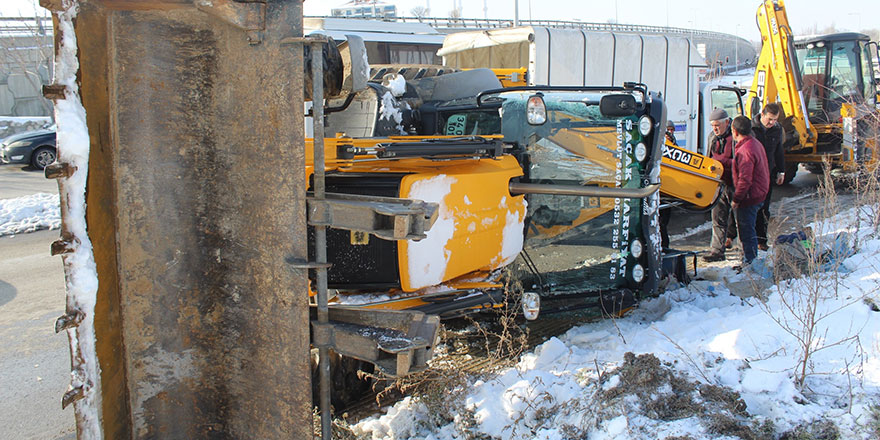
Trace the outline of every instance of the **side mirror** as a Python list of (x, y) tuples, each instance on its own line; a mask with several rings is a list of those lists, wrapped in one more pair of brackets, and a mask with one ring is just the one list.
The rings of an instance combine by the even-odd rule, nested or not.
[(637, 104), (634, 96), (627, 94), (604, 95), (600, 101), (600, 111), (603, 116), (616, 117), (629, 116), (635, 114)]

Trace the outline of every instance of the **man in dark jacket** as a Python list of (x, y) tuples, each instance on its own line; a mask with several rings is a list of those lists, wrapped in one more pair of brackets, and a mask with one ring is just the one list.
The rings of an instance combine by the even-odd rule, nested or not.
[(751, 134), (751, 121), (743, 116), (738, 116), (733, 120), (731, 130), (736, 145), (732, 169), (732, 176), (735, 189), (731, 206), (734, 210), (738, 227), (739, 238), (743, 248), (743, 265), (750, 264), (757, 254), (757, 241), (755, 229), (757, 213), (764, 201), (769, 190), (770, 180), (766, 154), (762, 146)]
[(781, 106), (776, 103), (768, 103), (759, 114), (754, 116), (752, 122), (753, 135), (762, 145), (765, 150), (771, 184), (763, 204), (758, 213), (756, 223), (756, 229), (758, 248), (762, 250), (768, 250), (767, 230), (770, 217), (770, 202), (772, 191), (772, 182), (775, 181), (776, 185), (783, 185), (785, 167), (783, 146), (784, 132), (778, 121), (781, 114)]
[(709, 139), (710, 154), (712, 159), (718, 160), (723, 166), (722, 180), (725, 184), (718, 201), (712, 211), (712, 235), (709, 251), (702, 258), (708, 262), (721, 261), (725, 259), (725, 244), (733, 194), (732, 166), (733, 154), (733, 138), (731, 134), (729, 114), (723, 109), (717, 108), (710, 113), (710, 125), (712, 129)]

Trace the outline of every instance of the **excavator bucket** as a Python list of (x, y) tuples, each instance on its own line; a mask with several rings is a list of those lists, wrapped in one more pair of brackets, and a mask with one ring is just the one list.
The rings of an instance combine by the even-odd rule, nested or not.
[[(289, 262), (307, 259), (303, 127), (303, 62), (301, 1), (81, 0), (73, 25), (78, 51), (80, 92), (86, 113), (90, 144), (86, 218), (99, 280), (94, 317), (95, 359), (82, 359), (91, 353), (75, 351), (72, 362), (74, 373), (83, 371), (81, 362), (98, 361), (100, 374), (89, 386), (69, 393), (65, 402), (75, 405), (80, 438), (311, 438), (313, 434), (309, 356), (309, 325), (307, 273)], [(58, 322), (71, 333), (71, 346), (78, 346), (77, 313)], [(76, 0), (41, 0), (41, 4), (55, 12), (69, 10)], [(83, 433), (93, 414), (99, 414), (101, 435)], [(55, 170), (63, 193), (68, 182), (63, 165)], [(63, 27), (56, 34), (56, 42), (74, 37)], [(64, 158), (65, 144), (59, 139), (59, 157)], [(46, 88), (57, 95), (64, 85)]]

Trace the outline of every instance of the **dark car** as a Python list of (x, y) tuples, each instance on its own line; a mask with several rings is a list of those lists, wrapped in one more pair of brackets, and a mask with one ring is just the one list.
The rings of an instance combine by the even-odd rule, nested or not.
[(41, 170), (56, 160), (56, 134), (54, 130), (43, 130), (38, 131), (22, 133), (5, 138), (0, 145), (0, 163), (8, 164), (13, 163), (19, 163), (28, 164), (37, 169)]

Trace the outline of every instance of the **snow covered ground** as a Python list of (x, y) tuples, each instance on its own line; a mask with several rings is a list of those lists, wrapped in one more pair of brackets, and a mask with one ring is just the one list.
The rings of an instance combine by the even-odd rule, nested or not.
[[(444, 414), (416, 399), (408, 398), (387, 409), (385, 415), (364, 419), (352, 427), (363, 438), (444, 440), (449, 439), (658, 439), (781, 438), (826, 438), (867, 439), (880, 437), (880, 311), (880, 239), (866, 223), (855, 229), (857, 209), (851, 209), (824, 223), (811, 225), (818, 235), (817, 243), (829, 243), (844, 229), (851, 233), (846, 250), (856, 254), (839, 260), (838, 270), (778, 283), (759, 278), (762, 265), (738, 275), (731, 261), (702, 269), (702, 279), (641, 303), (640, 308), (625, 318), (579, 326), (523, 355), (516, 366), (491, 377), (473, 380), (450, 393)], [(804, 311), (815, 311), (813, 332), (804, 333)], [(803, 335), (812, 334), (809, 359), (804, 365)], [(762, 263), (769, 261), (769, 253), (761, 252)]]
[(44, 229), (59, 229), (61, 222), (58, 194), (38, 193), (29, 196), (7, 199), (0, 199), (0, 237)]

